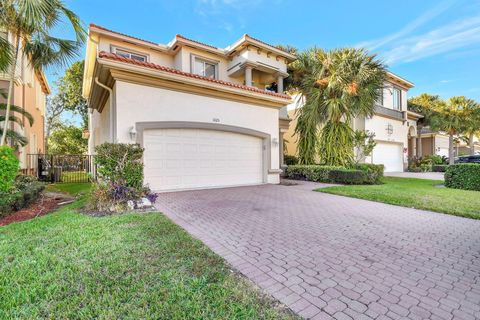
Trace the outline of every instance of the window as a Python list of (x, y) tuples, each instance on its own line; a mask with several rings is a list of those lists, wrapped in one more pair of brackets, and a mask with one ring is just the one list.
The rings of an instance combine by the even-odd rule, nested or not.
[(379, 89), (378, 92), (379, 96), (376, 102), (377, 105), (382, 106), (383, 106), (384, 101), (383, 94), (383, 89)]
[(197, 57), (194, 57), (193, 69), (193, 73), (213, 79), (217, 79), (217, 68), (218, 64), (213, 62), (201, 59)]
[(122, 57), (132, 59), (143, 62), (147, 62), (147, 55), (145, 55), (128, 51), (123, 49), (121, 49), (114, 47), (113, 49), (112, 47), (112, 52)]
[(393, 109), (397, 110), (401, 110), (401, 90), (396, 88), (394, 88), (393, 91)]

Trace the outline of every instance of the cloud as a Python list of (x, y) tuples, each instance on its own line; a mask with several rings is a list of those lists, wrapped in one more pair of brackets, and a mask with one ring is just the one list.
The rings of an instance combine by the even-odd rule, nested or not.
[(416, 29), (430, 21), (445, 11), (449, 8), (454, 4), (454, 0), (448, 0), (442, 2), (432, 9), (423, 14), (408, 24), (399, 31), (384, 37), (383, 38), (365, 42), (358, 44), (357, 47), (366, 47), (373, 51), (378, 48), (386, 45), (416, 30)]

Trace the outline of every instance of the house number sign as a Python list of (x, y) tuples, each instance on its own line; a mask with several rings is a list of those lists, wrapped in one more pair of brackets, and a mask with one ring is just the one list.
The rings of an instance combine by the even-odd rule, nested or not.
[(386, 130), (388, 135), (392, 135), (393, 133), (393, 124), (392, 126), (389, 122), (389, 124), (387, 124)]

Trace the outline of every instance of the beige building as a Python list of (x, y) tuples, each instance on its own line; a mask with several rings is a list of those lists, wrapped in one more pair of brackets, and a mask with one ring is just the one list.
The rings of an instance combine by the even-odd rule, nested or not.
[[(421, 155), (423, 157), (429, 155), (437, 155), (445, 157), (449, 157), (449, 138), (448, 134), (440, 132), (432, 132), (428, 127), (423, 129), (421, 135), (422, 142)], [(454, 156), (470, 155), (471, 152), (470, 148), (469, 143), (465, 142), (466, 138), (462, 139), (459, 137), (455, 137), (454, 152)], [(480, 154), (480, 143), (478, 138), (474, 137), (474, 144), (473, 146), (475, 154)]]
[[(22, 170), (27, 168), (28, 154), (44, 153), (44, 128), (46, 101), (46, 97), (50, 92), (50, 88), (43, 72), (35, 72), (29, 63), (27, 57), (21, 56), (18, 61), (15, 73), (14, 93), (12, 99), (12, 104), (24, 109), (32, 115), (34, 119), (34, 123), (31, 127), (28, 120), (18, 114), (15, 115), (22, 119), (23, 126), (10, 122), (10, 128), (23, 135), (28, 139), (28, 144), (18, 149), (17, 154), (19, 158)], [(9, 81), (9, 75), (5, 73), (0, 73), (0, 89), (6, 94), (8, 93)], [(7, 38), (12, 42), (13, 40), (12, 36), (4, 32), (0, 32), (0, 36)], [(0, 100), (6, 104), (6, 99), (0, 95)], [(3, 121), (1, 124), (3, 128)]]
[[(407, 110), (407, 91), (414, 86), (412, 83), (390, 72), (382, 92), (383, 92), (382, 98), (376, 103), (374, 116), (370, 118), (356, 118), (352, 126), (356, 130), (365, 130), (374, 133), (377, 144), (371, 156), (365, 159), (366, 163), (385, 164), (385, 172), (403, 171), (408, 165), (408, 156), (416, 153), (417, 127), (417, 120), (422, 116)], [(295, 99), (296, 101), (289, 106), (289, 116), (292, 120), (290, 127), (284, 138), (287, 140), (287, 154), (293, 155), (297, 155), (297, 138), (295, 134), (296, 116), (297, 118), (296, 109), (302, 105), (301, 99)]]
[(282, 151), (282, 136), (279, 131), (289, 128), (285, 107), (292, 101), (288, 95), (283, 94), (283, 78), (287, 76), (287, 64), (296, 58), (292, 55), (252, 37), (245, 35), (227, 48), (219, 48), (177, 35), (168, 44), (159, 44), (112, 31), (95, 25), (90, 25), (86, 56), (84, 84), (83, 90), (90, 109), (89, 132), (89, 152), (93, 154), (95, 146), (104, 142), (139, 143), (145, 148), (144, 161), (145, 180), (153, 190), (176, 190), (270, 183), (278, 183)]

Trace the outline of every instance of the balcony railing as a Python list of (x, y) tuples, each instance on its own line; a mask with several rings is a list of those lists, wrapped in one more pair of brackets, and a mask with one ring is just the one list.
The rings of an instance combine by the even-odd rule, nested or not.
[(376, 114), (384, 116), (403, 121), (405, 118), (404, 111), (401, 111), (388, 108), (378, 105), (376, 105), (375, 108), (375, 112)]

